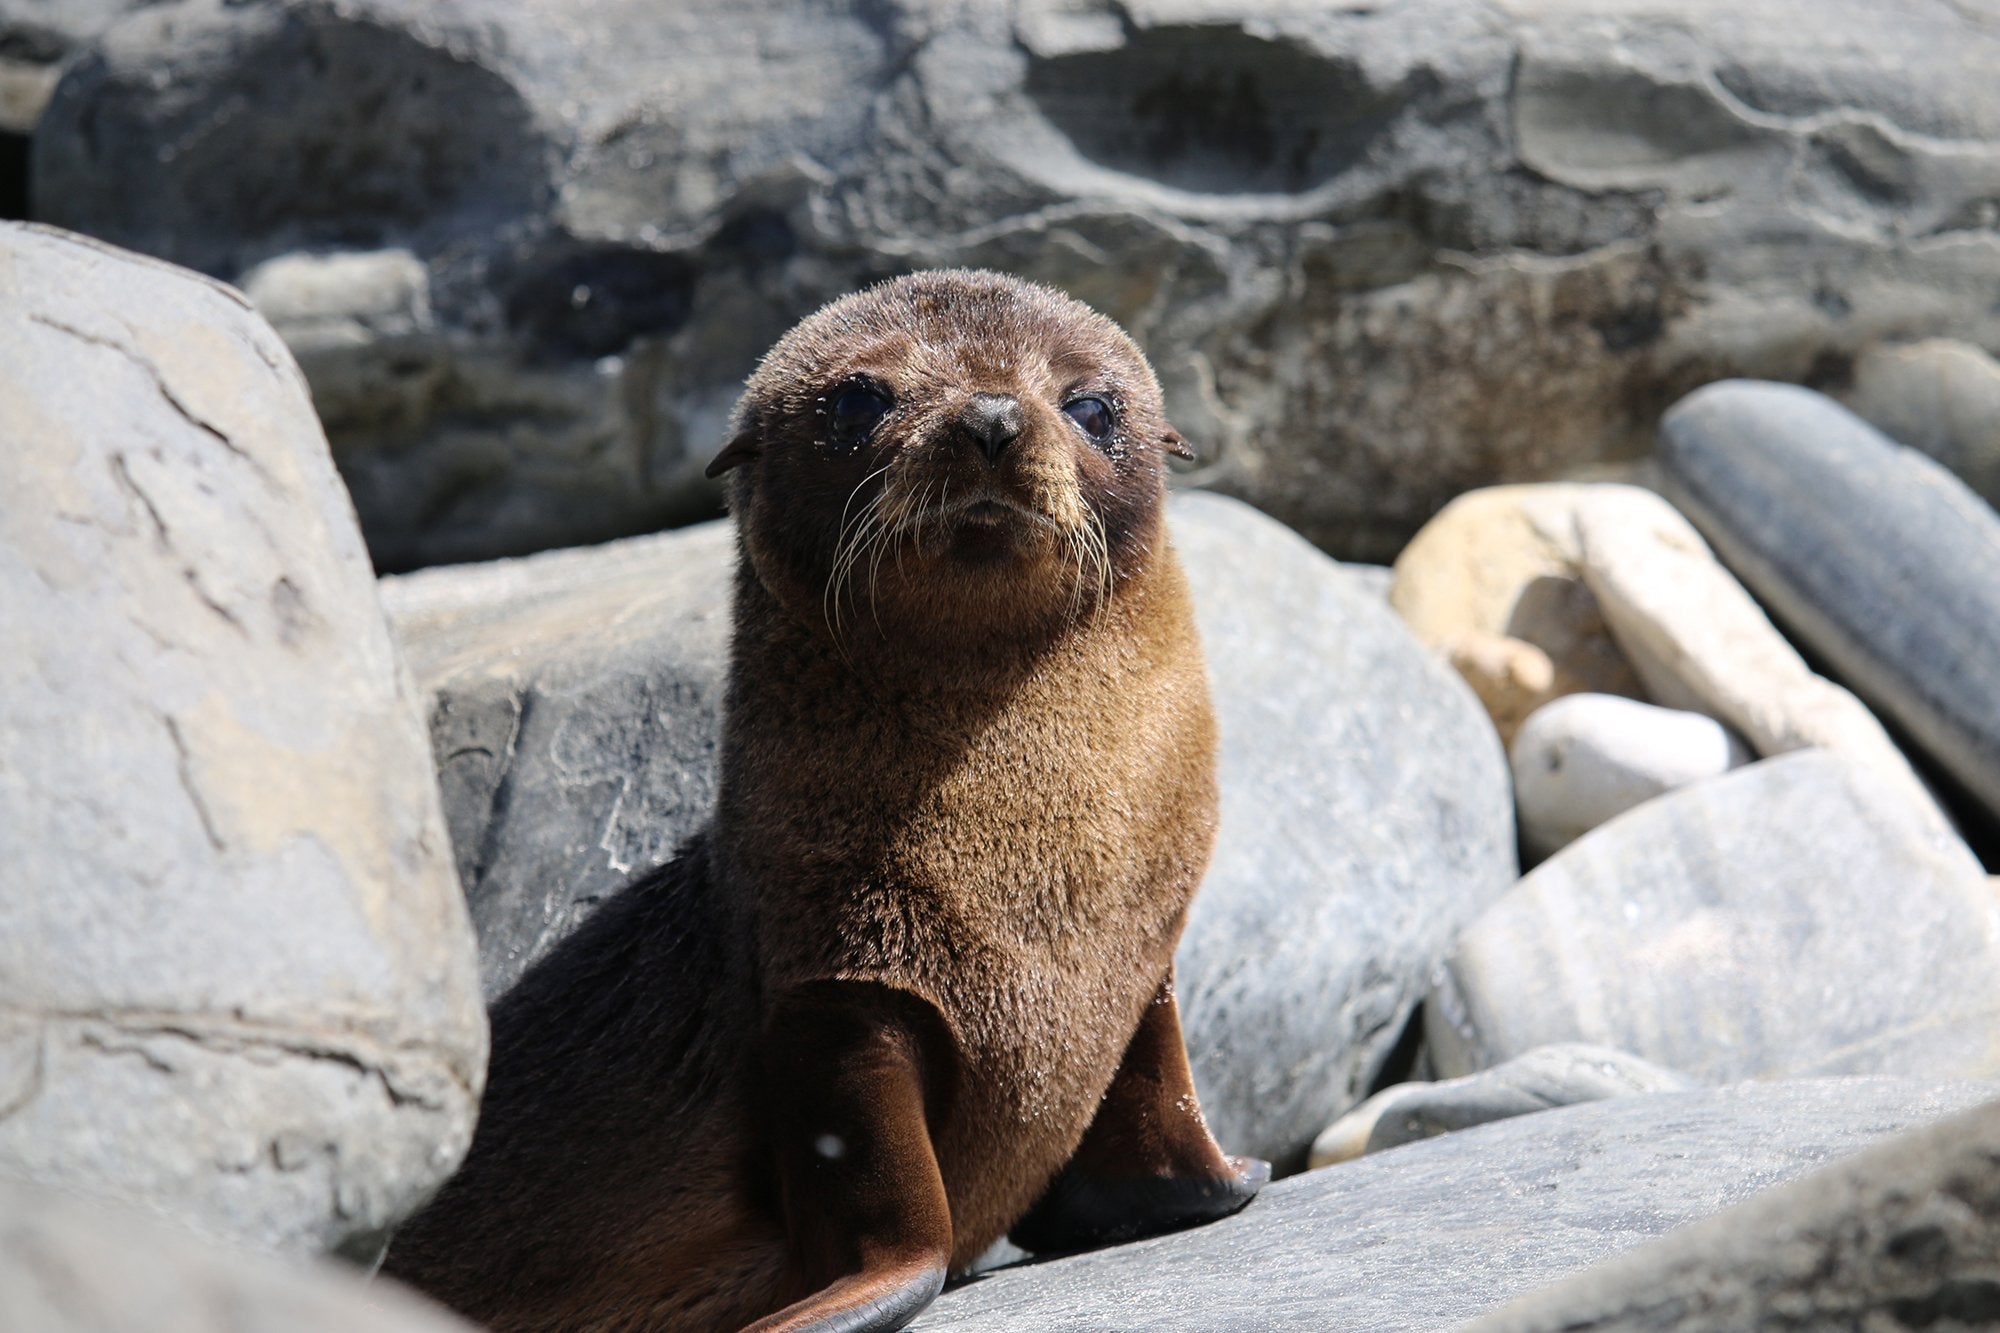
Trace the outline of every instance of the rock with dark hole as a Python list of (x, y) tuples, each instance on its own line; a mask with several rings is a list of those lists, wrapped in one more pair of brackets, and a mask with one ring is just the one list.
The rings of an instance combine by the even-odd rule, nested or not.
[[(116, 25), (70, 64), (35, 144), (34, 197), (43, 217), (243, 281), (265, 261), (406, 252), (424, 267), (424, 316), (352, 347), (307, 369), (382, 567), (484, 557), (636, 532), (713, 507), (701, 474), (743, 376), (780, 333), (818, 304), (878, 278), (920, 266), (987, 265), (1057, 284), (1127, 325), (1160, 368), (1170, 416), (1203, 453), (1202, 481), (1253, 500), (1337, 555), (1383, 561), (1455, 493), (1644, 453), (1658, 413), (1681, 392), (1726, 373), (1835, 382), (1876, 338), (1939, 332), (2000, 346), (1995, 235), (2000, 226), (2000, 33), (1958, 0), (1688, 6), (1683, 0), (1152, 5), (922, 0), (816, 7), (775, 0), (467, 0), (447, 7), (406, 0), (170, 0)], [(385, 362), (405, 368), (387, 400), (373, 390)]]
[(0, 232), (0, 627), (0, 820), (7, 860), (0, 900), (0, 1172), (137, 1202), (239, 1245), (298, 1252), (361, 1249), (422, 1201), (465, 1152), (484, 1075), (486, 1036), (475, 962), (416, 699), (381, 613), (366, 553), (300, 376), (281, 343), (238, 293), (184, 271), (47, 229), (5, 223)]
[[(1070, 1333), (1139, 1329), (1168, 1333), (1245, 1329), (1283, 1333), (1388, 1333), (1448, 1329), (1602, 1260), (1903, 1130), (1926, 1125), (1999, 1094), (1997, 1085), (1885, 1079), (1827, 1079), (1615, 1098), (1482, 1125), (1277, 1182), (1238, 1215), (1193, 1230), (995, 1272), (945, 1293), (912, 1324), (913, 1333), (1000, 1333), (1023, 1329)], [(1947, 1215), (1945, 1243), (1961, 1281), (1971, 1277), (1990, 1243), (1990, 1179), (1968, 1153), (1962, 1190), (1982, 1212), (1976, 1227)], [(1789, 1219), (1766, 1213), (1763, 1233), (1734, 1233), (1771, 1247)], [(1898, 1292), (1924, 1290), (1921, 1252), (1909, 1283)], [(1899, 1211), (1908, 1232), (1924, 1208), (1905, 1204)], [(1621, 1294), (1643, 1303), (1652, 1289), (1637, 1284)], [(1755, 1327), (1742, 1318), (1705, 1327)], [(1520, 1327), (1601, 1327), (1539, 1323)]]
[[(1221, 729), (1221, 836), (1178, 952), (1179, 990), (1198, 1087), (1217, 1138), (1232, 1149), (1297, 1164), (1314, 1134), (1367, 1093), (1457, 931), (1515, 881), (1514, 837), (1504, 756), (1470, 693), (1409, 636), (1370, 581), (1346, 571), (1276, 523), (1222, 497), (1188, 495), (1169, 508), (1175, 541), (1191, 578)], [(432, 703), (433, 746), (443, 775), (447, 812), (481, 937), (489, 993), (497, 994), (601, 900), (705, 822), (712, 799), (733, 534), (721, 524), (598, 548), (386, 580), (386, 601)]]

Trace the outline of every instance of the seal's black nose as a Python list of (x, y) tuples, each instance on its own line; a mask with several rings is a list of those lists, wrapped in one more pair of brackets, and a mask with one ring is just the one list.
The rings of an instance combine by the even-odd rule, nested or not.
[(959, 414), (957, 420), (960, 429), (982, 448), (989, 462), (996, 461), (1003, 450), (1022, 433), (1024, 421), (1020, 403), (1012, 396), (993, 394), (975, 394)]

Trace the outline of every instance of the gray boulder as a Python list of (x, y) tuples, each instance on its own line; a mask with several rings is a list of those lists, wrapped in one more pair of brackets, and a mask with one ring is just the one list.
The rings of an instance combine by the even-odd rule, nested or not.
[(1447, 1328), (1898, 1131), (1933, 1121), (1995, 1095), (1994, 1084), (1939, 1085), (1888, 1079), (1838, 1079), (1623, 1097), (1523, 1116), (1431, 1139), (1275, 1183), (1238, 1215), (1190, 1231), (1000, 1271), (944, 1293), (912, 1326), (916, 1333), (996, 1333), (1024, 1329), (1079, 1333), (1116, 1329), (1201, 1333), (1222, 1329), (1400, 1333)]
[[(82, 51), (68, 68), (36, 136), (33, 196), (40, 216), (257, 287), (276, 312), (315, 311), (286, 335), (316, 339), (331, 322), (359, 335), (343, 348), (317, 343), (307, 365), (378, 560), (397, 568), (627, 534), (713, 503), (699, 475), (742, 377), (779, 333), (820, 302), (892, 273), (926, 265), (985, 264), (1061, 285), (1120, 321), (1153, 353), (1172, 416), (1210, 461), (1200, 475), (1257, 503), (1337, 554), (1386, 560), (1430, 513), (1463, 489), (1642, 454), (1659, 410), (1717, 374), (1837, 377), (1847, 357), (1889, 332), (1999, 344), (2000, 33), (1958, 0), (1782, 0), (1758, 5), (1692, 5), (1683, 0), (1433, 0), (1424, 4), (893, 1), (806, 7), (786, 0), (182, 0), (141, 10)], [(422, 278), (387, 321), (370, 292), (313, 282), (314, 265), (413, 263)]]
[(2000, 919), (1986, 877), (1962, 842), (1934, 830), (1878, 776), (1847, 759), (1810, 749), (1759, 763), (1655, 799), (1596, 829), (1536, 869), (1463, 934), (1424, 1010), (1432, 1058), (1440, 1075), (1458, 1076), (1553, 1042), (1584, 1041), (1621, 1049), (1711, 1082), (1820, 1073), (1904, 1074), (1928, 1078), (2000, 1077)]
[[(1516, 872), (1506, 763), (1490, 727), (1463, 684), (1423, 654), (1368, 580), (1352, 575), (1279, 525), (1221, 496), (1179, 495), (1170, 506), (1171, 528), (1192, 582), (1222, 730), (1220, 840), (1178, 954), (1179, 989), (1198, 1086), (1216, 1135), (1233, 1149), (1297, 1163), (1314, 1134), (1367, 1092), (1455, 933), (1512, 883)], [(709, 813), (726, 629), (731, 530), (720, 526), (480, 568), (433, 570), (385, 582), (385, 595), (408, 654), (433, 697), (433, 741), (491, 992), (498, 993), (620, 883), (667, 856)]]
[(1611, 1329), (1668, 1333), (1745, 1329), (1987, 1329), (2000, 1317), (2000, 1193), (1994, 1167), (2000, 1159), (2000, 1103), (1991, 1103), (1864, 1150), (1512, 1304), (1463, 1333), (1572, 1333)]
[(1219, 495), (1177, 496), (1171, 511), (1174, 540), (1190, 574), (1221, 733), (1222, 822), (1218, 845), (1177, 954), (1179, 990), (1198, 1089), (1220, 1142), (1286, 1164), (1300, 1164), (1313, 1137), (1333, 1118), (1366, 1095), (1421, 998), (1431, 969), (1465, 926), (1512, 885), (1517, 874), (1511, 793), (1505, 756), (1479, 702), (1457, 676), (1426, 653), (1369, 583), (1355, 578), (1281, 525)]
[(67, 1197), (0, 1176), (0, 1326), (16, 1333), (389, 1333), (473, 1333), (472, 1326), (390, 1281), (364, 1282), (353, 1273), (330, 1264), (305, 1267), (213, 1247), (161, 1222)]
[(1988, 816), (2000, 820), (2000, 515), (1938, 463), (1894, 442), (1830, 399), (1790, 385), (1731, 382), (1708, 386), (1675, 406), (1662, 423), (1660, 452), (1670, 494), (1753, 591), (1857, 692), (1893, 721), (1983, 805)]
[(299, 376), (283, 346), (238, 294), (202, 278), (80, 238), (10, 223), (0, 234), (0, 640), (0, 823), (7, 850), (0, 882), (0, 1171), (146, 1204), (236, 1243), (303, 1252), (358, 1245), (414, 1208), (455, 1165), (468, 1143), (487, 1053), (475, 960), (414, 694), (380, 612), (367, 554)]
[(1953, 339), (1933, 338), (1910, 343), (1881, 344), (1866, 350), (1854, 364), (1853, 381), (1842, 396), (1851, 409), (1892, 438), (1939, 461), (1990, 504), (2000, 505), (2000, 363), (1981, 349)]
[(459, 872), (478, 935), (485, 994), (495, 999), (615, 889), (671, 856), (678, 844), (709, 821), (715, 793), (715, 754), (726, 665), (734, 528), (725, 522), (481, 566), (442, 568), (382, 580), (382, 600), (420, 688), (431, 700), (431, 737)]

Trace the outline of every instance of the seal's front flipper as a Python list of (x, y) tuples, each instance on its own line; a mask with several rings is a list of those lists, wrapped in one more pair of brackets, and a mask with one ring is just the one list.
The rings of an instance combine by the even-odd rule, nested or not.
[(945, 1279), (953, 1238), (949, 1207), (930, 1137), (929, 1122), (952, 1092), (941, 1072), (951, 1067), (939, 1043), (949, 1040), (935, 1010), (914, 997), (869, 983), (827, 982), (799, 988), (775, 1007), (765, 1033), (762, 1073), (788, 1244), (788, 1287), (804, 1297), (750, 1326), (744, 1333), (887, 1333), (902, 1328), (935, 1298)]
[(1016, 1244), (1038, 1253), (1086, 1248), (1192, 1226), (1231, 1214), (1242, 1208), (1271, 1177), (1268, 1162), (1225, 1155), (1213, 1140), (1200, 1113), (1183, 1042), (1170, 972), (1146, 1010), (1098, 1111), (1077, 1152), (1009, 1236)]

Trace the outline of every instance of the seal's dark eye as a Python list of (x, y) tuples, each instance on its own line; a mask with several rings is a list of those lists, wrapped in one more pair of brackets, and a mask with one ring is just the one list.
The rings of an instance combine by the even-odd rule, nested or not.
[(1093, 440), (1102, 441), (1110, 434), (1114, 424), (1114, 417), (1111, 407), (1104, 400), (1094, 397), (1084, 397), (1066, 404), (1062, 410)]
[(825, 409), (829, 417), (829, 437), (836, 446), (852, 447), (864, 441), (891, 406), (891, 401), (884, 393), (869, 385), (856, 383), (845, 386), (836, 392)]

